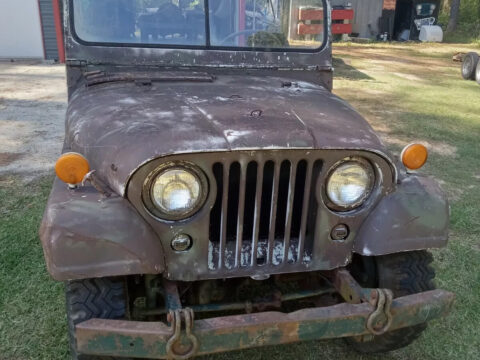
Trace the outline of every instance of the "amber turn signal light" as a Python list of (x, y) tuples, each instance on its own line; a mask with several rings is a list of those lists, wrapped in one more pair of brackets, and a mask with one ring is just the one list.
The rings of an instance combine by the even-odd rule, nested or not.
[(81, 182), (85, 176), (90, 170), (89, 164), (86, 158), (80, 154), (71, 152), (61, 155), (57, 161), (55, 167), (55, 172), (59, 179), (68, 184), (77, 184)]
[(428, 150), (424, 145), (420, 144), (411, 144), (406, 146), (403, 150), (401, 154), (401, 159), (406, 168), (412, 170), (416, 170), (424, 166), (427, 160), (428, 156)]

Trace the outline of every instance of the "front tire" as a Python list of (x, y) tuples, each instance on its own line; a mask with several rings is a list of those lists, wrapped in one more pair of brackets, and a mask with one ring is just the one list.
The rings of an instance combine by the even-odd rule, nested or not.
[[(413, 251), (407, 252), (375, 257), (365, 257), (359, 256), (355, 258), (351, 268), (352, 274), (362, 285), (369, 287), (387, 288), (393, 291), (394, 297), (399, 297), (435, 289), (433, 281), (435, 274), (434, 270), (430, 265), (433, 260), (432, 255), (426, 251)], [(357, 351), (363, 353), (381, 353), (390, 351), (404, 347), (410, 344), (419, 337), (426, 328), (427, 323), (417, 325), (392, 331), (379, 336), (374, 336), (372, 340), (363, 342), (357, 338), (346, 338), (347, 342)]]
[(73, 360), (99, 360), (108, 359), (112, 360), (114, 358), (99, 357), (79, 354), (77, 351), (75, 334), (74, 329), (76, 324), (93, 318), (112, 319), (122, 319), (126, 317), (127, 309), (126, 285), (123, 278), (98, 278), (94, 279), (75, 280), (67, 282), (65, 286), (66, 302), (66, 307), (71, 355)]

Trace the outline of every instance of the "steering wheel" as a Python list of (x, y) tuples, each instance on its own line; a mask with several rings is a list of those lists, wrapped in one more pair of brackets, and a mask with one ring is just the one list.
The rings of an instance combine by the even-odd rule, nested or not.
[(239, 31), (232, 33), (223, 39), (220, 43), (220, 45), (223, 45), (228, 41), (237, 37), (244, 35), (248, 35), (257, 33), (257, 32), (261, 30), (255, 29), (248, 29), (250, 30), (245, 30)]

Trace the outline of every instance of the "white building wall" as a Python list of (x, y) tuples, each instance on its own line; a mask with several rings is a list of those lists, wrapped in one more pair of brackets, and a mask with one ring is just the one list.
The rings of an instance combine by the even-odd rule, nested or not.
[(0, 58), (44, 58), (42, 34), (38, 4), (37, 0), (0, 0)]

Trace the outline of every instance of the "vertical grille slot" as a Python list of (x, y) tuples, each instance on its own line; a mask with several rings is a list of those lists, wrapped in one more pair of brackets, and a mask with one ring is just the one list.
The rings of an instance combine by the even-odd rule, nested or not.
[(290, 162), (286, 160), (281, 163), (280, 167), (279, 178), (279, 182), (277, 198), (277, 202), (275, 232), (275, 239), (279, 239), (284, 238), (285, 232), (285, 218), (287, 214), (287, 208), (289, 196), (290, 163)]
[(224, 166), (220, 163), (215, 163), (212, 169), (215, 179), (217, 187), (217, 193), (214, 205), (211, 211), (209, 227), (209, 236), (210, 242), (209, 247), (208, 266), (210, 270), (216, 269), (221, 261), (220, 257), (222, 253), (221, 251), (215, 251), (215, 249), (219, 249), (222, 235), (222, 217), (224, 213), (222, 210), (222, 202), (224, 190)]
[(312, 261), (312, 257), (315, 238), (314, 239), (315, 231), (315, 222), (318, 210), (318, 205), (315, 198), (315, 193), (316, 181), (319, 177), (322, 169), (322, 161), (316, 160), (313, 164), (311, 171), (313, 173), (308, 177), (310, 180), (310, 190), (306, 192), (305, 197), (309, 200), (304, 202), (304, 207), (302, 211), (302, 222), (299, 243), (299, 253), (302, 254), (302, 263), (308, 263)]
[(239, 230), (238, 221), (240, 204), (239, 206), (240, 194), (239, 195), (240, 187), (240, 182), (241, 170), (240, 163), (235, 162), (230, 166), (229, 173), (229, 185), (227, 201), (227, 213), (226, 217), (227, 225), (226, 235), (225, 258), (224, 265), (228, 268), (232, 268), (236, 262), (237, 258), (235, 245)]
[(260, 212), (259, 221), (259, 231), (258, 238), (267, 241), (267, 247), (260, 247), (257, 254), (256, 265), (261, 266), (267, 264), (268, 252), (268, 242), (270, 229), (272, 197), (273, 193), (275, 164), (272, 160), (266, 162), (263, 168), (263, 177)]
[(270, 265), (275, 266), (310, 262), (312, 254), (317, 206), (315, 199), (315, 180), (320, 175), (321, 161), (312, 162), (303, 159), (298, 160), (234, 162), (230, 164), (215, 163), (212, 169), (218, 190), (210, 216), (210, 242), (208, 258), (209, 270), (241, 268)]
[(295, 263), (298, 261), (300, 252), (299, 247), (300, 229), (303, 211), (304, 194), (306, 194), (305, 189), (307, 179), (306, 175), (307, 167), (307, 160), (302, 160), (298, 162), (294, 179), (294, 183), (291, 183), (291, 186), (294, 190), (292, 206), (292, 211), (290, 219), (291, 223), (290, 228), (290, 232), (288, 233), (289, 239), (293, 239), (296, 240), (285, 247), (288, 249), (288, 263)]
[(258, 164), (252, 160), (243, 171), (245, 174), (245, 199), (244, 204), (243, 227), (243, 233), (241, 251), (240, 266), (251, 266), (253, 256), (254, 240), (255, 211), (256, 205), (257, 181), (257, 172)]

